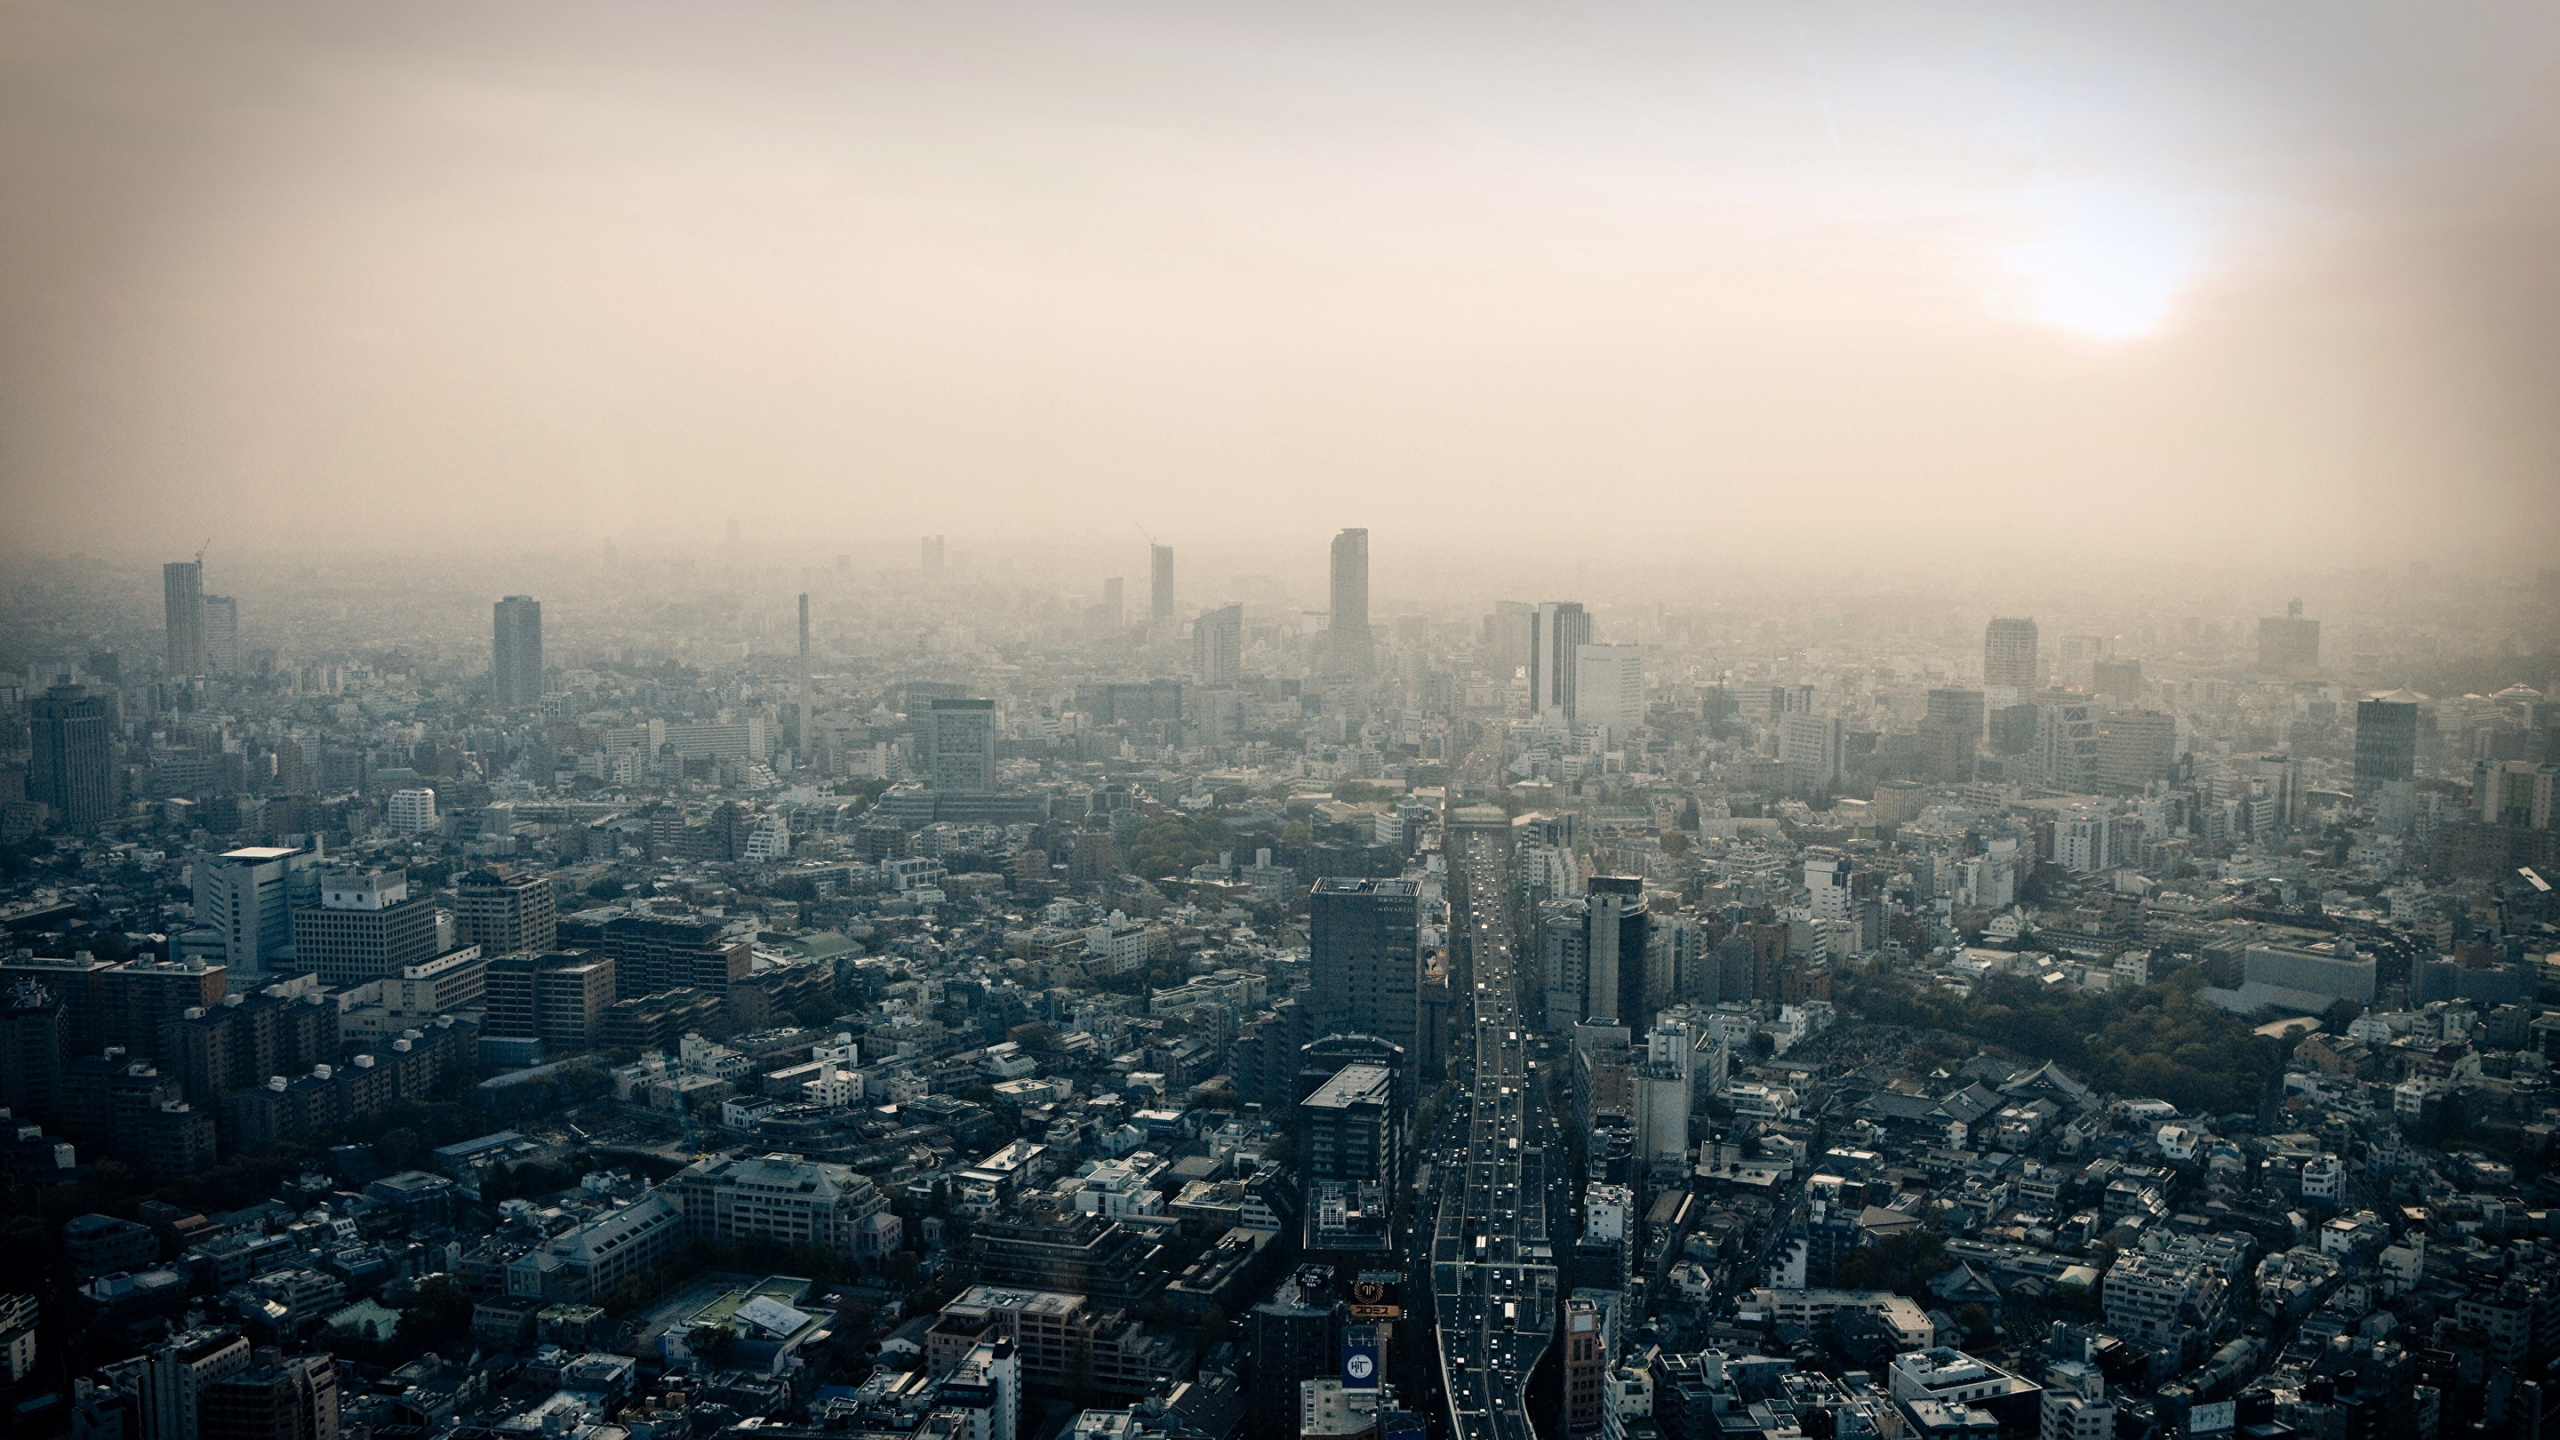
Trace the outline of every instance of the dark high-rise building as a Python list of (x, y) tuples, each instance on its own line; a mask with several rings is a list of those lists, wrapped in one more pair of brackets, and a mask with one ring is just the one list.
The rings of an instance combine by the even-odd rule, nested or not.
[(554, 886), (547, 876), (517, 872), (512, 866), (493, 865), (466, 872), (456, 879), (455, 941), (459, 945), (479, 945), (487, 956), (553, 948), (557, 939), (556, 899)]
[(1993, 618), (1986, 627), (1984, 671), (1985, 687), (2007, 687), (2022, 691), (2033, 691), (2043, 687), (2037, 624), (2033, 618)]
[(752, 971), (751, 948), (744, 942), (724, 939), (721, 921), (698, 915), (668, 916), (608, 913), (602, 920), (572, 917), (557, 923), (558, 944), (564, 949), (589, 951), (611, 958), (615, 964), (615, 996), (629, 999), (689, 986), (722, 997), (729, 987), (746, 979)]
[(1531, 714), (1572, 719), (1576, 710), (1579, 647), (1591, 639), (1591, 618), (1579, 602), (1545, 602), (1538, 607), (1531, 621), (1528, 670), (1531, 687)]
[[(1302, 1381), (1331, 1377), (1339, 1363), (1338, 1319), (1333, 1270), (1322, 1265), (1304, 1265), (1278, 1283), (1269, 1297), (1254, 1306), (1243, 1316), (1254, 1393), (1270, 1396), (1293, 1396)], [(1247, 1432), (1265, 1440), (1297, 1440), (1297, 1410), (1284, 1404), (1255, 1405), (1247, 1418)]]
[(52, 807), (64, 829), (74, 833), (93, 832), (111, 818), (115, 807), (115, 781), (109, 701), (78, 686), (54, 686), (28, 705), (32, 750), (26, 797)]
[(957, 794), (993, 794), (996, 780), (996, 730), (993, 700), (936, 698), (929, 701), (924, 735), (926, 770), (936, 791)]
[(1345, 528), (1332, 541), (1329, 636), (1329, 661), (1334, 674), (1348, 679), (1369, 676), (1374, 661), (1370, 614), (1369, 532), (1364, 528)]
[(497, 958), (487, 967), (485, 995), (485, 1033), (498, 1038), (535, 1039), (563, 1047), (583, 1047), (596, 1042), (606, 1010), (614, 1003), (616, 962), (610, 957), (580, 950), (545, 954), (517, 954)]
[(2419, 740), (2420, 705), (2426, 698), (2406, 689), (2372, 696), (2359, 701), (2355, 710), (2354, 778), (2359, 794), (2367, 794), (2380, 785), (2412, 781)]
[(1307, 997), (1319, 1035), (1340, 1033), (1374, 1035), (1413, 1054), (1418, 1044), (1420, 964), (1420, 902), (1417, 884), (1405, 879), (1327, 878), (1316, 881), (1310, 896), (1310, 987)]
[(1170, 546), (1150, 544), (1150, 626), (1159, 631), (1169, 629), (1174, 622), (1175, 602), (1174, 551)]
[(543, 686), (543, 651), (540, 601), (518, 594), (495, 603), (492, 663), (492, 702), (504, 706), (527, 706), (539, 703)]
[(2303, 603), (2297, 598), (2289, 603), (2286, 616), (2261, 618), (2258, 628), (2258, 663), (2263, 668), (2277, 670), (2296, 670), (2317, 668), (2321, 622), (2303, 616)]
[(164, 602), (169, 675), (182, 679), (205, 672), (204, 612), (201, 562), (169, 562), (164, 565)]
[(0, 994), (0, 1105), (18, 1119), (58, 1116), (63, 1063), (70, 1053), (69, 1013), (61, 998), (35, 980), (20, 978)]
[(438, 952), (436, 910), (431, 893), (411, 894), (405, 871), (332, 871), (322, 875), (319, 905), (295, 909), (292, 919), (296, 967), (317, 972), (323, 984), (347, 987), (398, 974), (403, 967), (424, 964)]
[(1918, 729), (1920, 763), (1927, 778), (1942, 783), (1962, 783), (1973, 778), (1974, 757), (1985, 733), (1985, 694), (1978, 689), (1940, 688), (1928, 692), (1926, 713)]
[(339, 1435), (339, 1404), (333, 1358), (323, 1355), (283, 1358), (271, 1351), (258, 1351), (253, 1367), (218, 1379), (204, 1389), (197, 1408), (201, 1440), (336, 1440)]
[(1300, 1155), (1308, 1182), (1337, 1181), (1376, 1183), (1392, 1192), (1401, 1185), (1401, 1106), (1395, 1070), (1385, 1065), (1364, 1064), (1345, 1065), (1299, 1103)]
[(318, 995), (290, 998), (264, 992), (225, 998), (224, 1004), (191, 1008), (167, 1027), (164, 1060), (192, 1103), (210, 1106), (233, 1091), (263, 1083), (273, 1075), (303, 1075), (319, 1064), (333, 1064), (340, 1058), (341, 1016), (336, 1003)]

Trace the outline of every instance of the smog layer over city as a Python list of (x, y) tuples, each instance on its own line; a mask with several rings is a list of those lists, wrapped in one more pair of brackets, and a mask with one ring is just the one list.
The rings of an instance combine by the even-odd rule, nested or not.
[(2544, 1440), (2560, 1409), (2560, 9), (2522, 2), (1417, 4), (319, 3), (0, 2), (0, 1430), (98, 1440)]

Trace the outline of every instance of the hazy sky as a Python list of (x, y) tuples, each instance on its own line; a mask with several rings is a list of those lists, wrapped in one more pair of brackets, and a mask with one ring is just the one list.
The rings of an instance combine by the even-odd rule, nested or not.
[(262, 542), (684, 544), (738, 516), (751, 539), (905, 554), (927, 529), (994, 550), (1069, 535), (1304, 539), (1365, 523), (1409, 549), (1431, 534), (1581, 549), (1908, 559), (1965, 569), (2033, 547), (2505, 561), (2549, 550), (2560, 524), (2560, 14), (2548, 0), (2120, 0), (2116, 3), (1210, 3), (251, 3), (0, 0), (0, 524), (19, 548)]

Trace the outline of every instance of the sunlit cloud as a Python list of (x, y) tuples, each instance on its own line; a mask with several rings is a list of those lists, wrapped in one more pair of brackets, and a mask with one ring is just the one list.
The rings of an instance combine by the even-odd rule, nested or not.
[(2036, 236), (2001, 251), (2004, 261), (2027, 286), (2027, 309), (2041, 322), (2093, 338), (2120, 342), (2155, 333), (2167, 323), (2198, 262), (2206, 228), (2198, 206), (2155, 190), (2129, 185), (2091, 185), (2054, 192), (2036, 203)]

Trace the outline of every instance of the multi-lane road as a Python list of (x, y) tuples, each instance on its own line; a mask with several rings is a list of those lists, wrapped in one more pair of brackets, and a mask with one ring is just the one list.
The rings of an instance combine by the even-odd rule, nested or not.
[(1534, 1440), (1537, 1431), (1524, 1406), (1528, 1379), (1548, 1345), (1556, 1323), (1558, 1280), (1550, 1237), (1549, 1156), (1563, 1153), (1532, 1057), (1533, 1036), (1521, 1025), (1506, 881), (1496, 841), (1460, 834), (1450, 841), (1454, 920), (1465, 928), (1471, 960), (1465, 975), (1472, 988), (1467, 1022), (1471, 1042), (1453, 1047), (1460, 1074), (1447, 1147), (1433, 1155), (1436, 1196), (1429, 1254), (1438, 1351), (1454, 1440)]

